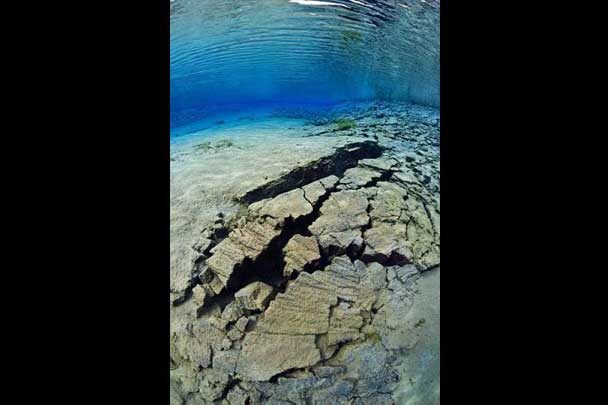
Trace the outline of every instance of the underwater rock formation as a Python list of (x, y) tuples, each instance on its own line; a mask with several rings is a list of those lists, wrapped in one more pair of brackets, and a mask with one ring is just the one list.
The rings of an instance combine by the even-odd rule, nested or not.
[[(411, 143), (412, 135), (398, 135), (400, 129), (385, 130), (394, 137), (378, 136), (378, 140), (348, 144), (335, 153), (349, 155), (346, 166), (316, 163), (289, 172), (281, 179), (235, 199), (248, 202), (246, 213), (229, 224), (218, 222), (227, 231), (223, 234), (208, 228), (194, 244), (190, 256), (183, 261), (187, 269), (172, 279), (171, 303), (173, 314), (171, 337), (171, 374), (172, 400), (177, 404), (221, 403), (226, 404), (394, 404), (396, 397), (407, 398), (419, 386), (404, 380), (403, 370), (411, 364), (402, 356), (422, 339), (428, 302), (419, 298), (438, 286), (419, 283), (425, 274), (438, 272), (440, 263), (438, 152), (432, 140), (437, 134), (431, 131), (416, 133), (416, 140), (431, 145), (426, 153), (411, 156), (401, 145)], [(364, 115), (353, 131), (370, 130)]]

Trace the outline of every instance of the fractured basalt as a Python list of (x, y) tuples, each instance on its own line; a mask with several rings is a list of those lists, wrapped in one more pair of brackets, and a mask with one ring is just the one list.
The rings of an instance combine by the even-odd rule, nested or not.
[(218, 294), (229, 285), (232, 276), (246, 261), (255, 262), (260, 256), (281, 234), (287, 223), (291, 224), (312, 213), (315, 205), (329, 192), (338, 180), (335, 176), (330, 176), (299, 188), (283, 193), (273, 198), (259, 201), (249, 206), (249, 217), (229, 233), (228, 237), (219, 243), (210, 251), (211, 257), (206, 260), (206, 264), (216, 277), (212, 289), (214, 293)]
[(352, 246), (360, 248), (362, 243), (361, 236), (361, 228), (369, 224), (369, 217), (367, 211), (369, 204), (368, 198), (364, 192), (356, 190), (345, 190), (330, 194), (329, 198), (324, 202), (320, 209), (320, 216), (308, 228), (311, 233), (317, 238), (322, 250), (327, 254), (339, 255), (345, 252)]
[(195, 242), (188, 262), (192, 269), (172, 278), (172, 302), (178, 302), (182, 311), (192, 311), (187, 323), (171, 330), (171, 396), (182, 403), (308, 404), (394, 403), (393, 394), (401, 379), (395, 360), (404, 349), (413, 350), (425, 323), (410, 311), (416, 303), (417, 285), (421, 272), (438, 266), (440, 255), (440, 216), (437, 177), (438, 167), (425, 154), (407, 155), (397, 150), (393, 155), (362, 156), (360, 145), (341, 150), (348, 162), (335, 171), (337, 162), (299, 172), (292, 181), (288, 177), (240, 198), (249, 203), (246, 216), (225, 226), (226, 234), (212, 229)]

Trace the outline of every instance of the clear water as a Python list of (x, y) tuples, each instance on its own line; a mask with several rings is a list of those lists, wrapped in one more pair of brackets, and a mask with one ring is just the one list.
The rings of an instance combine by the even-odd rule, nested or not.
[[(439, 219), (440, 215), (439, 142), (440, 129), (439, 94), (439, 0), (171, 0), (170, 278), (171, 288), (171, 401), (176, 404), (245, 403), (242, 395), (251, 395), (247, 403), (352, 403), (439, 404)], [(415, 247), (417, 264), (436, 271), (416, 286), (416, 295), (406, 298), (401, 288), (383, 290), (379, 322), (371, 324), (373, 335), (349, 347), (351, 315), (336, 318), (346, 329), (337, 364), (345, 362), (348, 371), (327, 379), (309, 375), (309, 359), (320, 354), (318, 348), (282, 350), (281, 357), (295, 372), (271, 364), (275, 373), (269, 382), (253, 382), (271, 378), (267, 375), (247, 375), (267, 367), (256, 362), (275, 349), (274, 337), (262, 346), (243, 351), (244, 340), (223, 353), (234, 357), (245, 372), (229, 372), (230, 357), (216, 357), (230, 339), (216, 342), (210, 317), (253, 277), (286, 291), (283, 256), (265, 245), (267, 260), (248, 260), (234, 269), (249, 268), (228, 294), (213, 298), (220, 307), (205, 302), (205, 315), (199, 312), (201, 288), (191, 279), (203, 268), (193, 260), (208, 261), (192, 248), (225, 221), (230, 229), (253, 218), (253, 211), (239, 197), (260, 188), (297, 182), (301, 175), (311, 182), (326, 175), (319, 162), (336, 162), (327, 166), (348, 189), (368, 202), (370, 217), (375, 206), (388, 213), (405, 201), (394, 224), (370, 220), (364, 229), (354, 228), (368, 248), (375, 226), (394, 247)], [(337, 147), (352, 151), (354, 141), (380, 145), (384, 150), (381, 161), (393, 166), (378, 177), (360, 161), (349, 174), (339, 172)], [(279, 238), (272, 242), (273, 249), (294, 233), (310, 234), (302, 224), (324, 214), (320, 199), (315, 210), (304, 219), (286, 219)], [(350, 226), (350, 199), (345, 199), (335, 224)], [(258, 237), (234, 243), (258, 245)], [(200, 363), (211, 348), (210, 364)], [(249, 231), (237, 230), (232, 235), (238, 239)], [(323, 263), (310, 268), (311, 272), (321, 270)], [(248, 362), (248, 352), (260, 357)], [(251, 399), (264, 390), (261, 401)], [(292, 209), (292, 200), (285, 203), (285, 210)], [(270, 195), (286, 191), (275, 188)], [(329, 190), (335, 197), (343, 191)], [(394, 190), (406, 188), (406, 195)]]
[(173, 135), (203, 128), (222, 121), (223, 116), (247, 109), (298, 108), (320, 109), (345, 101), (368, 100), (392, 100), (407, 101), (439, 107), (439, 0), (171, 0), (171, 126)]

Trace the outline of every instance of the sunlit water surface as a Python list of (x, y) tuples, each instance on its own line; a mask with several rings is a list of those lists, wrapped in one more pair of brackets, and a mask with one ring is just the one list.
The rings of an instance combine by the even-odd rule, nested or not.
[[(342, 101), (365, 100), (403, 100), (434, 106), (439, 106), (439, 0), (334, 0), (328, 1), (294, 0), (171, 0), (171, 126), (173, 135), (185, 133), (192, 124), (195, 129), (222, 120), (221, 115), (263, 108), (305, 106), (322, 109)], [(196, 124), (203, 119), (209, 122)]]

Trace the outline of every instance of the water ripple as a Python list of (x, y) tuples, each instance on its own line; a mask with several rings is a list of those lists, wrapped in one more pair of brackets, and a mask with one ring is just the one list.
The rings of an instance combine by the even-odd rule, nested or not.
[(203, 105), (266, 100), (283, 100), (323, 101), (376, 98), (409, 100), (439, 106), (439, 0), (221, 0), (171, 0), (171, 111)]

